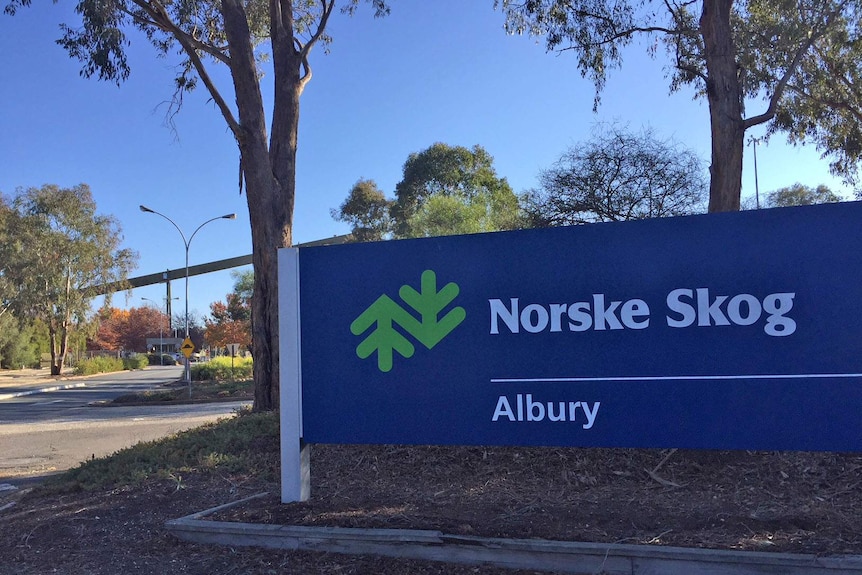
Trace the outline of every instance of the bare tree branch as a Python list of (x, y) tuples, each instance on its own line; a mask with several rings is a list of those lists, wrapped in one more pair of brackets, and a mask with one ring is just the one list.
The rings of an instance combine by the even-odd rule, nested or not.
[(801, 45), (794, 56), (793, 60), (776, 86), (769, 103), (767, 110), (761, 114), (744, 120), (744, 130), (769, 121), (774, 118), (778, 105), (790, 80), (797, 70), (801, 61), (805, 54), (812, 46), (816, 38), (812, 33), (807, 41)]
[[(173, 35), (180, 44), (188, 56), (191, 63), (200, 78), (203, 82), (233, 133), (238, 137), (240, 127), (231, 109), (214, 83), (198, 53), (198, 47), (207, 45), (194, 39), (183, 31), (173, 22), (164, 6), (156, 0), (132, 0), (134, 4), (143, 10), (149, 15), (159, 28)], [(216, 58), (225, 63), (230, 65), (230, 58), (215, 50), (220, 55)], [(204, 51), (211, 53), (208, 49)]]
[(204, 42), (187, 33), (174, 23), (164, 6), (156, 0), (148, 2), (141, 0), (132, 0), (132, 2), (147, 13), (151, 19), (147, 20), (121, 6), (120, 10), (127, 14), (140, 23), (156, 27), (165, 32), (172, 34), (179, 41), (184, 38), (187, 43), (195, 49), (206, 53), (225, 64), (229, 64), (230, 59), (225, 52), (226, 48), (212, 45)]
[(815, 45), (814, 50), (818, 55), (832, 77), (838, 80), (847, 90), (851, 95), (855, 94), (858, 95), (859, 91), (858, 87), (854, 85), (853, 81), (849, 78), (836, 66), (834, 62)]
[(690, 29), (682, 30), (677, 30), (656, 26), (649, 27), (632, 27), (604, 38), (599, 41), (577, 46), (568, 46), (563, 48), (559, 48), (559, 51), (577, 50), (586, 47), (593, 47), (602, 46), (613, 43), (621, 39), (631, 37), (637, 34), (661, 33), (671, 36), (695, 36), (698, 34), (697, 30)]
[(335, 5), (335, 0), (320, 0), (321, 4), (321, 16), (316, 29), (311, 38), (303, 45), (297, 41), (297, 46), (299, 49), (299, 54), (304, 72), (302, 77), (300, 78), (299, 87), (301, 93), (312, 77), (312, 70), (310, 66), (308, 57), (312, 48), (319, 40), (322, 36), (324, 32)]
[(767, 110), (761, 114), (744, 120), (744, 130), (769, 121), (774, 118), (779, 103), (790, 81), (797, 71), (804, 56), (827, 31), (835, 18), (844, 8), (848, 2), (844, 2), (828, 13), (824, 15), (820, 25), (809, 30), (808, 38), (797, 50), (791, 63), (778, 83), (771, 97)]
[(834, 100), (815, 96), (800, 86), (790, 84), (786, 88), (811, 101), (829, 108), (842, 110), (847, 112), (856, 118), (862, 124), (862, 111), (843, 100)]

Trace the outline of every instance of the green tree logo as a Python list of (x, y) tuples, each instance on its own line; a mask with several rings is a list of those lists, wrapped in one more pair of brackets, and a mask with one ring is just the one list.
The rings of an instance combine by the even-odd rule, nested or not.
[(399, 291), (400, 298), (419, 315), (419, 319), (385, 294), (380, 297), (351, 323), (350, 329), (354, 335), (359, 336), (374, 326), (373, 330), (356, 348), (357, 357), (366, 359), (376, 352), (378, 367), (383, 373), (392, 370), (394, 351), (406, 358), (412, 357), (415, 351), (414, 345), (396, 326), (430, 350), (459, 325), (466, 317), (465, 309), (457, 305), (440, 318), (440, 314), (456, 298), (460, 291), (457, 284), (450, 282), (438, 291), (436, 273), (430, 269), (421, 274), (420, 292), (408, 285), (402, 286)]

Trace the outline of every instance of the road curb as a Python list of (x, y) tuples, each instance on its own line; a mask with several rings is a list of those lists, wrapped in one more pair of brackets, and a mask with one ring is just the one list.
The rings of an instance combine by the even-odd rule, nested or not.
[[(114, 373), (127, 373), (145, 370), (123, 370), (116, 372), (102, 372), (84, 375), (63, 375), (56, 379), (43, 379), (44, 383), (41, 387), (36, 387), (16, 392), (0, 393), (0, 401), (41, 393), (45, 393), (85, 387), (89, 384), (83, 380), (108, 376)], [(30, 385), (41, 386), (37, 379), (36, 381), (31, 381)], [(60, 381), (72, 381), (75, 383), (51, 383)], [(15, 387), (14, 383), (6, 386), (7, 387)]]
[(88, 385), (82, 381), (78, 383), (59, 385), (55, 385), (31, 389), (25, 391), (6, 393), (0, 394), (0, 401), (12, 399), (40, 393), (45, 393), (69, 389), (85, 387)]
[(472, 565), (491, 565), (509, 568), (548, 571), (578, 575), (716, 575), (862, 575), (862, 556), (855, 555), (822, 557), (813, 555), (618, 544), (587, 543), (533, 539), (508, 539), (455, 535), (429, 530), (318, 527), (211, 521), (203, 517), (265, 495), (261, 494), (166, 522), (165, 528), (177, 538), (194, 543), (259, 547), (292, 551), (297, 550), (420, 559)]
[(146, 401), (136, 402), (134, 401), (115, 403), (111, 400), (100, 402), (95, 402), (89, 405), (96, 407), (113, 408), (118, 407), (128, 407), (132, 406), (139, 407), (157, 407), (187, 405), (195, 405), (221, 403), (241, 402), (251, 405), (253, 402), (253, 397), (240, 398), (232, 397), (224, 398), (202, 399), (165, 401)]

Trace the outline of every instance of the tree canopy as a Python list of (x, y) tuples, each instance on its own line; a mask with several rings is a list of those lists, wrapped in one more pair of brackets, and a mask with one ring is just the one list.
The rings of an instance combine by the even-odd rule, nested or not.
[(783, 131), (791, 143), (810, 142), (832, 160), (831, 169), (849, 181), (855, 181), (862, 152), (862, 95), (859, 90), (862, 73), (862, 29), (859, 25), (862, 2), (846, 0), (741, 0), (717, 0), (652, 2), (585, 0), (495, 0), (505, 11), (509, 33), (527, 33), (544, 37), (547, 49), (574, 52), (578, 70), (596, 86), (596, 106), (610, 71), (621, 66), (624, 48), (640, 37), (651, 54), (663, 43), (670, 63), (669, 81), (672, 92), (691, 85), (696, 97), (704, 97), (709, 103), (712, 147), (709, 211), (739, 210), (744, 131), (765, 124), (768, 135)]
[[(396, 237), (414, 237), (428, 235), (421, 227), (421, 221), (411, 221), (431, 197), (447, 197), (458, 200), (468, 208), (474, 205), (485, 205), (494, 222), (489, 221), (480, 231), (493, 231), (497, 229), (510, 229), (517, 226), (517, 198), (505, 178), (499, 178), (493, 166), (493, 158), (483, 147), (476, 145), (471, 148), (452, 146), (438, 142), (424, 150), (410, 154), (403, 167), (403, 178), (395, 187), (395, 201), (391, 209)], [(449, 209), (455, 204), (450, 200), (437, 203), (448, 204)]]
[(516, 229), (521, 226), (520, 208), (517, 197), (511, 189), (495, 193), (483, 191), (471, 196), (436, 194), (427, 198), (409, 220), (407, 231), (408, 237), (430, 237), (446, 235), (469, 234)]
[(210, 317), (204, 320), (205, 328), (204, 339), (210, 346), (224, 347), (232, 343), (237, 343), (246, 348), (252, 350), (251, 327), (251, 292), (250, 288), (253, 282), (253, 272), (239, 272), (235, 271), (231, 273), (235, 281), (234, 290), (226, 296), (226, 302), (213, 302), (210, 306)]
[(473, 233), (514, 229), (522, 224), (518, 199), (505, 178), (498, 177), (493, 165), (493, 157), (481, 146), (465, 147), (436, 143), (424, 150), (410, 154), (403, 167), (402, 180), (395, 186), (395, 200), (388, 199), (373, 180), (359, 180), (338, 209), (331, 212), (334, 218), (351, 224), (356, 241), (375, 241), (390, 237), (403, 238)]
[[(798, 183), (779, 189), (767, 193), (761, 207), (766, 208), (786, 207), (840, 202), (843, 199), (825, 185), (821, 184), (814, 188)], [(754, 207), (752, 206), (745, 206), (748, 208)]]
[(539, 189), (529, 190), (522, 199), (530, 227), (540, 227), (684, 215), (705, 211), (708, 186), (704, 167), (697, 155), (671, 140), (661, 140), (649, 128), (635, 134), (618, 125), (601, 124), (594, 129), (590, 140), (571, 146), (552, 167), (541, 172)]
[(360, 179), (352, 187), (345, 201), (337, 208), (330, 211), (332, 217), (336, 220), (350, 224), (355, 241), (362, 242), (384, 240), (392, 231), (393, 226), (390, 211), (395, 201), (388, 199), (373, 180)]
[[(6, 262), (10, 261), (14, 252), (12, 243), (12, 239), (9, 234), (13, 215), (12, 209), (7, 199), (0, 193), (0, 262)], [(4, 271), (4, 266), (0, 263), (0, 318), (9, 310), (12, 301), (13, 295), (12, 287), (9, 281), (8, 272)]]
[(43, 339), (47, 339), (47, 334), (43, 335), (40, 322), (21, 322), (10, 313), (0, 316), (0, 367), (7, 369), (16, 369), (38, 365), (41, 345)]
[(62, 188), (52, 185), (22, 190), (12, 201), (13, 212), (7, 213), (6, 226), (8, 238), (0, 268), (12, 291), (9, 304), (18, 317), (42, 320), (47, 326), (51, 342), (52, 372), (59, 374), (67, 348), (69, 332), (75, 325), (86, 323), (91, 300), (95, 295), (90, 289), (97, 285), (124, 280), (136, 259), (136, 254), (130, 250), (120, 248), (121, 236), (120, 226), (112, 216), (98, 215), (89, 187), (83, 184), (71, 188)]
[(100, 311), (98, 319), (98, 329), (87, 345), (93, 349), (117, 351), (121, 350), (143, 352), (147, 351), (146, 340), (161, 335), (168, 336), (168, 319), (165, 313), (153, 307), (144, 306), (125, 310), (109, 307)]

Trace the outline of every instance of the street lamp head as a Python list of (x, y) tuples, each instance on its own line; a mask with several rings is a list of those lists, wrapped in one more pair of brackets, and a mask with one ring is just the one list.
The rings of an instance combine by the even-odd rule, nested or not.
[(229, 214), (222, 216), (222, 219), (229, 219), (233, 220), (237, 218), (236, 213), (233, 213)]
[(154, 210), (151, 209), (143, 205), (140, 205), (139, 208), (142, 212), (155, 213)]

